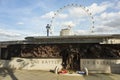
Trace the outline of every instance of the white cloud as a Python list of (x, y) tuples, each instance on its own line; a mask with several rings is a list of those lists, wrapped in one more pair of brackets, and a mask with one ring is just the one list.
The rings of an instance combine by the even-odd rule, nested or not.
[(90, 34), (90, 31), (86, 30), (78, 30), (74, 31), (74, 34), (77, 35), (83, 35)]
[(46, 13), (46, 14), (41, 16), (41, 18), (52, 18), (54, 16), (54, 12), (52, 11), (48, 13)]
[[(98, 14), (104, 12), (107, 8), (111, 7), (113, 5), (110, 2), (104, 2), (100, 4), (94, 3), (92, 5), (89, 6), (84, 8), (83, 7), (73, 7), (69, 9), (69, 14), (70, 14), (70, 16), (73, 16), (73, 17), (83, 17), (88, 15), (88, 13), (91, 13), (95, 15), (95, 14)], [(88, 10), (88, 11), (87, 10)], [(87, 12), (86, 12), (87, 11)]]
[(120, 14), (120, 12), (111, 12), (109, 13), (105, 12), (103, 13), (102, 13), (100, 17), (104, 20), (108, 20), (116, 18), (118, 18)]
[(88, 8), (93, 15), (98, 14), (103, 12), (108, 8), (112, 6), (113, 5), (109, 2), (105, 2), (99, 5), (95, 3), (94, 3), (90, 6)]
[(120, 15), (119, 17), (120, 13), (120, 12), (114, 12), (108, 13), (104, 12), (106, 13), (102, 13), (100, 17), (101, 17), (102, 24), (106, 26), (112, 27), (116, 28), (114, 27), (119, 28), (120, 26), (120, 21), (119, 23), (120, 19)]
[(120, 0), (115, 0), (114, 8), (118, 10), (120, 10)]
[(58, 14), (58, 18), (63, 19), (67, 18), (69, 16), (66, 14)]
[(106, 32), (114, 31), (115, 28), (110, 27), (102, 25), (98, 25), (100, 26), (97, 26), (96, 30), (98, 33), (101, 32), (105, 33)]
[(120, 9), (120, 0), (117, 5), (117, 8)]
[(11, 31), (0, 29), (0, 35), (4, 36), (3, 35), (10, 37), (17, 37), (22, 35), (13, 31)]
[(104, 23), (103, 24), (107, 26), (116, 28), (120, 28), (120, 18), (119, 14), (120, 16), (120, 12), (115, 12), (117, 13), (103, 13), (102, 16), (104, 17), (102, 17), (104, 21)]
[(70, 8), (69, 11), (69, 15), (74, 17), (78, 17), (78, 18), (86, 16), (88, 14), (85, 12), (86, 11), (79, 7), (72, 7), (74, 8)]
[(24, 25), (26, 23), (22, 22), (19, 22), (15, 24), (19, 25)]
[(66, 21), (68, 22), (63, 22), (62, 25), (66, 27), (71, 26), (69, 27), (73, 27), (77, 25), (71, 21)]
[(6, 30), (0, 29), (0, 38), (1, 36), (0, 41), (2, 41), (15, 40), (23, 40), (24, 39), (24, 35), (21, 34), (12, 30)]
[(68, 15), (67, 14), (63, 14), (59, 13), (55, 16), (54, 14), (56, 13), (52, 11), (48, 13), (46, 13), (46, 14), (41, 16), (41, 18), (51, 19), (50, 18), (52, 19), (52, 17), (63, 19), (68, 17)]
[(119, 17), (120, 13), (120, 12), (113, 12), (107, 13), (109, 12), (105, 12), (100, 15), (101, 16), (96, 17), (97, 19), (97, 23), (95, 27), (96, 27), (96, 31), (98, 32), (102, 32), (107, 33), (105, 32), (110, 33), (120, 33), (120, 15)]

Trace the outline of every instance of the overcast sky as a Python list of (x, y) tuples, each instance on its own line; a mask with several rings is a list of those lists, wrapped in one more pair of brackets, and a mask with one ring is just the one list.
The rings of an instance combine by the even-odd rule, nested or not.
[[(24, 37), (29, 36), (46, 36), (46, 25), (51, 23), (50, 22), (52, 19), (53, 20), (52, 29), (53, 33), (53, 34), (50, 35), (55, 35), (59, 33), (60, 29), (64, 28), (69, 25), (73, 26), (72, 27), (72, 30), (77, 34), (82, 34), (80, 35), (87, 33), (91, 30), (91, 26), (92, 26), (90, 17), (85, 10), (84, 11), (81, 7), (77, 7), (71, 6), (72, 7), (63, 8), (65, 6), (72, 3), (80, 5), (85, 6), (85, 9), (89, 9), (89, 12), (93, 15), (95, 23), (94, 26), (95, 26), (94, 31), (95, 33), (114, 34), (120, 34), (120, 0), (0, 0), (0, 41), (13, 40), (17, 40), (24, 39)], [(54, 20), (51, 18), (54, 17), (55, 12), (61, 8), (64, 10), (61, 10), (55, 18)]]

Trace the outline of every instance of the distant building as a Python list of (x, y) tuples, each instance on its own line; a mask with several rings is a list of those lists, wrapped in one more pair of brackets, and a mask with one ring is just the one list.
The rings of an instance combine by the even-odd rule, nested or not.
[(67, 28), (66, 29), (62, 29), (60, 32), (60, 36), (67, 36), (74, 35), (74, 34), (71, 29)]

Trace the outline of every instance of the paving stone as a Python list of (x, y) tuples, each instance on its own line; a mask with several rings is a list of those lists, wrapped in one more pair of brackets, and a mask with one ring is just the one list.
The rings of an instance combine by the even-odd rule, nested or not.
[(8, 71), (4, 69), (0, 69), (0, 80), (119, 80), (120, 78), (120, 74), (109, 74), (111, 75), (103, 74), (91, 74), (87, 76), (73, 76), (61, 75), (55, 74), (51, 72), (44, 71), (34, 70), (17, 70), (13, 71), (9, 70)]

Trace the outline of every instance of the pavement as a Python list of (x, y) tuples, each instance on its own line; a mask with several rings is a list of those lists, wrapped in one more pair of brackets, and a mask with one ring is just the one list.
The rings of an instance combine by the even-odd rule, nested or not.
[(0, 80), (120, 80), (120, 74), (90, 74), (87, 76), (74, 76), (60, 75), (50, 72), (46, 71), (34, 70), (14, 70), (2, 68), (0, 68)]
[(87, 80), (120, 80), (120, 74), (89, 74), (88, 76), (84, 76), (84, 79)]

